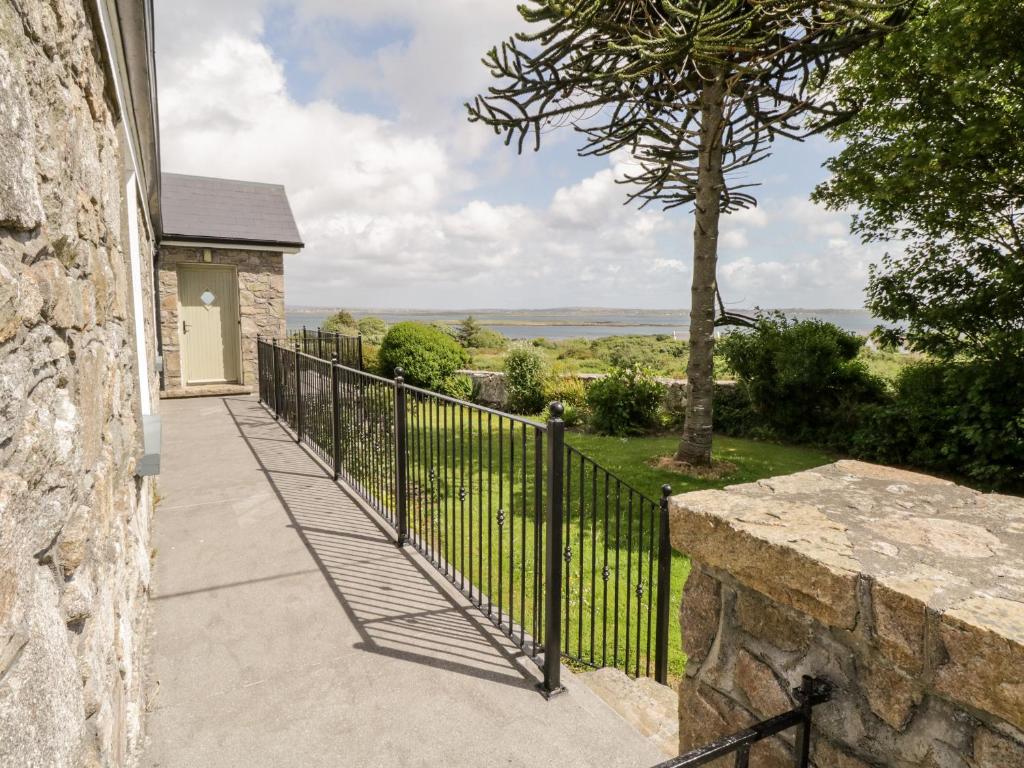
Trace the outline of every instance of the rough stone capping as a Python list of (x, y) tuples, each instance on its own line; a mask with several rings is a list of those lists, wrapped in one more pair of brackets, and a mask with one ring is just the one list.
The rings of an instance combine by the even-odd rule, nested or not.
[[(792, 700), (789, 691), (802, 673), (823, 674), (839, 686), (833, 703), (824, 706), (820, 723), (822, 766), (909, 765), (1024, 768), (1024, 498), (980, 493), (934, 477), (853, 461), (841, 461), (821, 468), (719, 490), (685, 494), (671, 499), (672, 546), (691, 557), (695, 566), (682, 599), (681, 626), (689, 663), (680, 691), (681, 745), (683, 749), (752, 719), (769, 716)], [(774, 765), (766, 748), (763, 765)]]

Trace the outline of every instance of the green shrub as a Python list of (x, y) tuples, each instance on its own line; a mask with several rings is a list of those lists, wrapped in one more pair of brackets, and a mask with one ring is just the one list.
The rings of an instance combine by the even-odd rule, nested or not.
[(470, 347), (478, 349), (504, 349), (508, 343), (508, 339), (501, 332), (487, 328), (482, 328), (479, 332), (472, 337)]
[(860, 422), (851, 442), (851, 453), (859, 458), (965, 476), (987, 487), (1019, 490), (1024, 487), (1024, 361), (1011, 359), (999, 361), (935, 361), (919, 362), (904, 369), (896, 378), (894, 396), (889, 402), (860, 409)]
[(363, 370), (367, 372), (379, 375), (387, 375), (381, 373), (379, 355), (380, 350), (379, 346), (363, 342), (362, 353)]
[(468, 376), (464, 374), (453, 374), (444, 379), (438, 391), (443, 394), (453, 398), (465, 401), (472, 401), (474, 394), (474, 384), (472, 379)]
[(358, 335), (359, 331), (356, 321), (350, 313), (344, 310), (340, 310), (327, 318), (321, 323), (321, 331), (329, 332), (352, 336)]
[(657, 425), (659, 408), (665, 389), (645, 368), (635, 365), (623, 368), (617, 368), (609, 375), (592, 383), (587, 392), (587, 402), (591, 412), (591, 424), (598, 432), (611, 435), (624, 435), (641, 433)]
[(392, 326), (385, 336), (379, 351), (379, 369), (382, 375), (393, 376), (395, 369), (402, 367), (406, 382), (437, 391), (441, 388), (446, 380), (468, 361), (468, 354), (453, 338), (434, 326), (413, 322), (403, 322)]
[(544, 406), (544, 383), (546, 376), (545, 364), (542, 355), (534, 348), (518, 343), (510, 349), (505, 358), (504, 368), (508, 407), (512, 412), (530, 414), (539, 412)]
[[(586, 420), (586, 411), (585, 407), (572, 405), (564, 405), (562, 419), (566, 427), (578, 427), (583, 425)], [(540, 417), (542, 421), (547, 421), (550, 417), (550, 404), (543, 409)]]
[(367, 343), (375, 345), (380, 345), (383, 341), (388, 329), (387, 322), (380, 318), (370, 316), (362, 318), (358, 321), (358, 331), (363, 336), (364, 344)]
[(503, 349), (507, 343), (506, 337), (499, 332), (482, 326), (471, 314), (454, 327), (454, 334), (460, 344), (469, 349)]
[[(548, 404), (559, 401), (564, 407), (563, 420), (567, 426), (572, 427), (579, 426), (585, 422), (588, 414), (587, 399), (587, 388), (582, 379), (573, 376), (550, 375), (544, 383), (544, 401)], [(545, 419), (550, 415), (546, 407), (543, 415)]]
[(578, 408), (586, 407), (587, 397), (587, 388), (583, 380), (574, 376), (549, 376), (543, 387), (543, 398), (546, 403), (559, 402), (567, 407), (572, 406)]
[(840, 446), (846, 444), (856, 427), (856, 415), (861, 405), (883, 402), (885, 392), (885, 382), (871, 374), (858, 356), (864, 340), (830, 323), (816, 320), (790, 321), (780, 314), (760, 315), (752, 332), (733, 332), (719, 342), (718, 348), (729, 367), (733, 370), (751, 405), (756, 426), (781, 438)]

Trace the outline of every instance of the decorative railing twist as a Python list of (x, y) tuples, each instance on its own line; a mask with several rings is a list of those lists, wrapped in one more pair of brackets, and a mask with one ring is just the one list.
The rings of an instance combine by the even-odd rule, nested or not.
[(398, 545), (411, 544), (544, 671), (543, 691), (550, 694), (560, 689), (559, 670), (562, 657), (587, 666), (615, 666), (634, 675), (651, 675), (665, 683), (668, 675), (668, 637), (672, 550), (668, 542), (667, 485), (659, 502), (649, 498), (565, 443), (560, 405), (553, 404), (545, 424), (405, 384), (401, 374), (390, 380), (339, 363), (334, 348), (328, 360), (316, 354), (327, 341), (307, 335), (286, 346), (258, 339), (259, 397), (337, 477), (343, 480), (395, 530)]

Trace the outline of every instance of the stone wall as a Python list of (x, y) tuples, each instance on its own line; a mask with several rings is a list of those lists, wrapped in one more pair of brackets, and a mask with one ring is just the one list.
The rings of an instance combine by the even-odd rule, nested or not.
[[(507, 402), (507, 393), (503, 372), (463, 370), (460, 373), (469, 377), (474, 383), (476, 402), (500, 409), (505, 407)], [(676, 379), (658, 376), (657, 380), (666, 388), (662, 404), (669, 413), (684, 414), (687, 394), (687, 383), (685, 379)], [(574, 378), (579, 378), (586, 385), (607, 375), (597, 373), (593, 374), (576, 374)], [(717, 389), (736, 387), (734, 381), (720, 381), (715, 383)]]
[[(179, 246), (161, 246), (159, 252), (160, 320), (163, 346), (164, 384), (166, 389), (182, 388), (181, 333), (178, 306), (178, 265), (184, 263), (207, 263), (233, 266), (237, 268), (240, 329), (241, 335), (243, 384), (254, 387), (257, 380), (257, 360), (256, 339), (258, 334), (267, 337), (284, 337), (286, 333), (284, 306), (284, 274), (283, 255), (279, 252), (226, 249), (208, 249)], [(204, 249), (210, 252), (210, 262), (204, 262)]]
[[(1024, 499), (983, 494), (932, 477), (851, 461), (841, 461), (823, 468), (726, 489), (685, 494), (671, 500), (672, 545), (691, 556), (695, 566), (686, 586), (679, 618), (689, 665), (680, 687), (680, 747), (683, 751), (795, 706), (791, 691), (803, 674), (820, 675), (836, 685), (832, 701), (815, 709), (814, 764), (820, 768), (1022, 768), (1024, 764)], [(777, 738), (754, 749), (751, 766), (791, 766), (790, 741)]]
[[(117, 110), (105, 72), (89, 4), (76, 0), (26, 3), (0, 0), (0, 765), (7, 767), (129, 765), (139, 753), (144, 708), (141, 667), (150, 564), (149, 530), (155, 491), (152, 481), (135, 477), (135, 461), (141, 450), (140, 403), (127, 240), (126, 165)], [(143, 287), (152, 282), (152, 243), (143, 226)], [(152, 304), (148, 304), (146, 334), (151, 356), (154, 350)]]

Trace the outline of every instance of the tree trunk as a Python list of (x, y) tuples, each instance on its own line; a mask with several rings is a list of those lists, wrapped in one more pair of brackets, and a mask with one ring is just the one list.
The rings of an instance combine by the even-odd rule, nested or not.
[(687, 368), (688, 391), (683, 435), (675, 458), (695, 465), (708, 465), (711, 461), (714, 376), (713, 361), (718, 236), (721, 200), (724, 183), (722, 168), (723, 151), (722, 142), (724, 115), (724, 78), (720, 73), (714, 80), (705, 82), (701, 94), (701, 118), (698, 177), (695, 204), (695, 224), (689, 336), (689, 356)]

